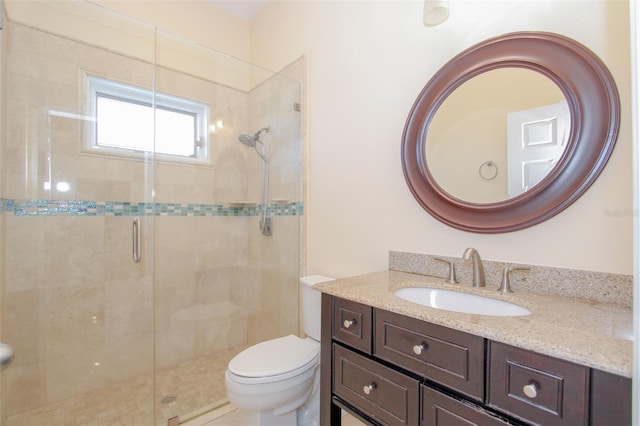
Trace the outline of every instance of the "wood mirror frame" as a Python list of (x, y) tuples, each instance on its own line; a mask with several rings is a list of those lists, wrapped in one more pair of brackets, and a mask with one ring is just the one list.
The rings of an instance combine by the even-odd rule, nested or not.
[[(557, 34), (541, 32), (516, 32), (488, 39), (458, 54), (438, 71), (420, 93), (410, 112), (404, 129), (401, 154), (404, 175), (411, 192), (422, 207), (440, 221), (455, 228), (476, 233), (500, 233), (520, 230), (542, 222), (561, 212), (579, 198), (596, 179), (609, 159), (617, 138), (620, 119), (620, 103), (617, 88), (611, 74), (602, 61), (590, 50), (576, 41)], [(468, 80), (484, 72), (505, 67), (525, 68), (538, 72), (555, 82), (566, 98), (571, 116), (571, 128), (565, 151), (557, 164), (545, 178), (526, 192), (508, 200), (485, 204), (467, 202), (452, 196), (441, 188), (430, 173), (427, 165), (425, 144), (428, 127), (438, 108), (451, 92)]]

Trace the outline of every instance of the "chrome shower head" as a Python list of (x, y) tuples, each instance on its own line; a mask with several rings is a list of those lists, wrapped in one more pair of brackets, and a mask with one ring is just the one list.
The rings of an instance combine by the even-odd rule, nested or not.
[[(252, 136), (241, 134), (237, 139), (244, 145), (251, 148), (255, 148), (258, 155), (267, 163), (266, 155), (264, 151), (264, 145), (260, 139), (261, 133), (270, 131), (270, 127), (266, 127), (261, 129)], [(262, 145), (261, 150), (258, 146), (258, 144)]]
[(256, 147), (257, 144), (262, 144), (262, 142), (260, 138), (261, 133), (270, 131), (270, 127), (266, 127), (261, 129), (252, 136), (241, 134), (238, 138), (239, 141), (245, 145), (249, 147)]
[(241, 134), (238, 138), (239, 141), (243, 144), (248, 147), (254, 148), (256, 145), (257, 140), (248, 135)]

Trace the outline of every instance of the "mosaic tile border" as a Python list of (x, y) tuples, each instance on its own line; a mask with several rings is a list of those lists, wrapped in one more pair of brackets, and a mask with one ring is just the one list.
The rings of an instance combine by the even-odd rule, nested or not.
[[(258, 216), (262, 211), (262, 205), (250, 206), (230, 206), (222, 204), (201, 204), (128, 202), (110, 201), (60, 200), (45, 200), (37, 199), (21, 200), (7, 199), (1, 198), (0, 203), (0, 212), (22, 217), (43, 216)], [(303, 202), (291, 202), (284, 204), (280, 203), (268, 204), (267, 209), (267, 216), (301, 216), (303, 212)]]

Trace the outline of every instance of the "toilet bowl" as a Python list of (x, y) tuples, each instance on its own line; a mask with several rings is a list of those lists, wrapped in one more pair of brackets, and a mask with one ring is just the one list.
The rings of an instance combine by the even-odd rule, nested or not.
[(225, 377), (228, 400), (239, 410), (241, 424), (248, 426), (268, 425), (279, 426), (313, 426), (319, 423), (319, 417), (320, 324), (320, 315), (321, 293), (312, 289), (312, 285), (332, 279), (322, 276), (313, 276), (300, 278), (301, 296), (301, 303), (303, 314), (303, 327), (308, 337), (303, 338), (293, 335), (285, 336), (259, 343), (246, 349), (237, 355), (229, 362)]

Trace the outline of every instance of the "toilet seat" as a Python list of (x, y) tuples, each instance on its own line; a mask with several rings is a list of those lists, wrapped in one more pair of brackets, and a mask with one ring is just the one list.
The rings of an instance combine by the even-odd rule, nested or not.
[(254, 384), (274, 382), (287, 379), (296, 376), (318, 364), (320, 355), (320, 343), (310, 338), (302, 339), (294, 335), (290, 335), (257, 344), (246, 349), (234, 357), (228, 364), (228, 372), (235, 383)]

